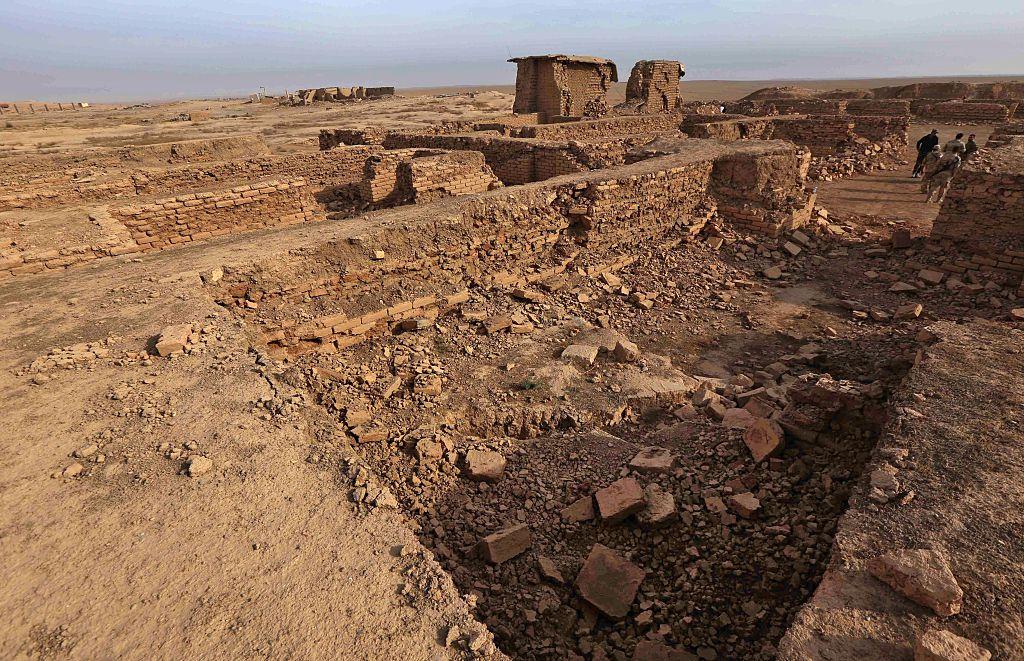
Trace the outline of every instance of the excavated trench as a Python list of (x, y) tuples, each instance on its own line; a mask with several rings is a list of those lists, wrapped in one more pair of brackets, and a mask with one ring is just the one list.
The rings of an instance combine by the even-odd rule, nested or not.
[[(616, 275), (633, 291), (651, 291), (667, 276), (650, 265), (665, 265), (681, 293), (644, 316), (615, 287), (598, 288), (602, 309), (587, 311), (578, 282), (568, 281), (532, 300), (497, 289), (471, 289), (462, 304), (438, 311), (427, 323), (398, 323), (354, 347), (349, 355), (307, 353), (292, 357), (280, 374), (281, 383), (306, 392), (339, 421), (337, 436), (310, 451), (318, 462), (341, 456), (359, 508), (398, 506), (490, 630), (502, 651), (515, 658), (649, 658), (668, 647), (687, 659), (769, 658), (799, 608), (813, 593), (829, 560), (837, 523), (884, 424), (887, 394), (910, 365), (888, 336), (807, 344), (796, 335), (750, 326), (748, 308), (775, 304), (740, 292), (727, 303), (698, 277), (708, 266), (707, 257), (664, 246), (645, 246), (639, 260)], [(613, 617), (584, 599), (586, 577), (577, 578), (597, 544), (644, 572), (635, 596), (614, 571), (597, 574), (596, 581), (627, 608)], [(585, 512), (597, 492), (622, 479), (636, 480), (648, 505), (618, 521)], [(770, 456), (756, 463), (744, 438), (751, 416), (722, 412), (732, 407), (779, 419), (785, 430), (785, 443)], [(484, 538), (523, 524), (531, 537), (514, 556), (497, 563)], [(600, 351), (592, 365), (567, 364), (560, 356), (566, 346), (591, 341)], [(634, 457), (651, 446), (671, 453), (672, 465), (654, 470), (631, 467)], [(528, 332), (481, 333), (479, 319), (505, 315)], [(724, 369), (719, 377), (693, 379), (678, 367), (697, 375), (709, 356)], [(614, 346), (637, 338), (636, 354), (623, 356)], [(485, 467), (471, 468), (471, 452)], [(666, 331), (650, 337), (652, 325)], [(493, 459), (505, 466), (494, 474)]]

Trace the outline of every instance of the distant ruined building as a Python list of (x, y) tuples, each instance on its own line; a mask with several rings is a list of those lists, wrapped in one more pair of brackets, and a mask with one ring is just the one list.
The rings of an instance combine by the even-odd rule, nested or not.
[(612, 82), (618, 82), (616, 65), (611, 60), (588, 56), (550, 54), (513, 58), (508, 61), (518, 65), (515, 102), (512, 111), (517, 114), (537, 114), (540, 122), (551, 122), (557, 117), (595, 117), (605, 114), (608, 110), (606, 96)]
[(649, 113), (672, 112), (677, 108), (680, 102), (679, 93), (679, 79), (685, 76), (685, 71), (681, 62), (669, 60), (641, 60), (634, 65), (626, 86), (626, 106), (633, 108), (640, 113)]

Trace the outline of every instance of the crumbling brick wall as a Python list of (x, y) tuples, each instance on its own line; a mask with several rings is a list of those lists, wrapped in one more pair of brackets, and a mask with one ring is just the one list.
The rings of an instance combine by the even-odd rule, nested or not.
[(313, 221), (323, 218), (305, 179), (300, 178), (289, 180), (272, 180), (235, 187), (229, 190), (192, 193), (137, 206), (121, 207), (110, 212), (130, 229), (132, 238), (143, 250), (161, 249), (174, 245), (257, 228)]
[(850, 115), (887, 116), (911, 116), (911, 104), (908, 100), (890, 99), (851, 99), (846, 102), (845, 112)]
[(212, 163), (187, 164), (169, 168), (147, 168), (118, 170), (110, 175), (79, 179), (67, 171), (54, 173), (47, 178), (48, 183), (30, 182), (7, 186), (5, 195), (0, 195), (0, 210), (27, 208), (37, 209), (92, 202), (113, 200), (144, 196), (167, 196), (183, 190), (192, 190), (243, 183), (268, 177), (295, 178), (304, 177), (311, 186), (323, 187), (316, 197), (326, 204), (338, 196), (346, 194), (361, 180), (364, 162), (369, 155), (383, 151), (383, 147), (368, 145), (342, 146), (331, 151), (312, 154), (266, 155)]
[[(953, 178), (951, 185), (932, 228), (931, 237), (937, 240), (945, 239), (955, 242), (971, 253), (989, 256), (997, 262), (993, 267), (1000, 267), (1000, 261), (1011, 265), (1024, 265), (1024, 138), (1010, 138), (1001, 146), (991, 149), (984, 149), (967, 162)], [(1008, 249), (1017, 253), (1008, 259), (1003, 256)]]
[(641, 60), (634, 65), (626, 86), (626, 104), (641, 113), (663, 113), (675, 111), (679, 105), (679, 79), (682, 74), (682, 67), (678, 61), (658, 60)]
[(390, 151), (370, 157), (365, 163), (365, 173), (360, 189), (362, 200), (374, 208), (431, 202), (444, 197), (484, 192), (499, 185), (499, 181), (486, 163), (482, 153), (471, 151), (461, 151), (453, 152), (410, 148)]
[(739, 114), (749, 116), (761, 116), (803, 114), (813, 115), (817, 114), (830, 115), (840, 115), (846, 113), (847, 100), (820, 99), (813, 98), (809, 99), (792, 99), (750, 100), (724, 103), (725, 113), (730, 114)]
[(1003, 104), (997, 103), (970, 103), (959, 101), (947, 101), (943, 102), (926, 104), (917, 107), (915, 111), (918, 116), (932, 120), (956, 123), (981, 123), (1004, 122), (1008, 120), (1012, 114), (1010, 108)]
[(512, 111), (517, 114), (537, 113), (542, 121), (546, 122), (556, 117), (586, 117), (598, 116), (607, 112), (606, 96), (612, 82), (618, 80), (614, 63), (604, 59), (581, 56), (547, 55), (511, 59), (517, 64), (516, 96)]
[[(570, 180), (558, 179), (451, 200), (422, 210), (402, 209), (402, 232), (385, 222), (348, 244), (332, 243), (296, 259), (318, 261), (285, 267), (287, 287), (263, 280), (257, 287), (241, 273), (232, 274), (221, 283), (220, 301), (246, 315), (259, 316), (270, 348), (291, 353), (341, 350), (372, 335), (375, 329), (410, 318), (436, 315), (439, 309), (465, 301), (469, 280), (497, 286), (519, 286), (549, 279), (570, 269), (592, 276), (628, 263), (639, 239), (687, 236), (700, 229), (722, 203), (742, 215), (736, 220), (770, 231), (798, 225), (813, 199), (803, 193), (800, 176), (807, 160), (785, 143), (751, 143), (740, 146), (698, 141), (687, 151), (609, 170), (586, 173)], [(333, 274), (296, 284), (293, 274), (327, 272)], [(378, 248), (387, 254), (383, 260), (371, 257)], [(440, 213), (448, 222), (435, 222)]]
[(551, 140), (575, 140), (613, 136), (625, 134), (648, 134), (653, 135), (678, 131), (681, 116), (670, 114), (608, 117), (599, 119), (539, 125), (528, 125), (520, 128), (511, 135), (518, 137)]

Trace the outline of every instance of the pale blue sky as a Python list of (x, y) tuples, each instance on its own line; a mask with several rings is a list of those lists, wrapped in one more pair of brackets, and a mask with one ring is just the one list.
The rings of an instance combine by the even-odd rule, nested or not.
[(380, 1), (312, 0), (0, 0), (0, 98), (127, 100), (242, 94), (265, 86), (270, 90), (337, 84), (417, 86), (513, 83), (515, 66), (504, 62), (510, 55), (565, 52), (611, 57), (625, 74), (635, 60), (646, 58), (680, 59), (686, 64), (688, 78), (742, 80), (1024, 73), (1024, 3), (1020, 0), (846, 0), (754, 0), (610, 2), (603, 0)]

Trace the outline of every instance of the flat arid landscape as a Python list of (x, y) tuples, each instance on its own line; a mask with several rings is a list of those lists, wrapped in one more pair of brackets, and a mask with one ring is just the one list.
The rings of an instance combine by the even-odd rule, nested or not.
[(1024, 76), (732, 81), (693, 81), (680, 62), (553, 54), (515, 58), (510, 84), (421, 88), (340, 86), (170, 102), (0, 101), (0, 558), (0, 658), (295, 659), (974, 660), (1024, 658)]

